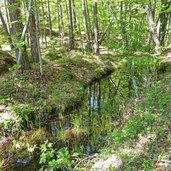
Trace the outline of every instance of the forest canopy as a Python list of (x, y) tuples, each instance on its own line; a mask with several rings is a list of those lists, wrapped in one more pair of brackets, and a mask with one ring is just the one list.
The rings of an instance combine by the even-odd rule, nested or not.
[(0, 170), (9, 170), (13, 171), (26, 170), (37, 170), (41, 171), (54, 170), (70, 171), (121, 170), (131, 171), (135, 170), (158, 171), (171, 171), (171, 153), (170, 149), (171, 139), (171, 31), (171, 0), (0, 0)]
[[(131, 52), (140, 51), (149, 52), (159, 54), (161, 53), (163, 47), (170, 45), (170, 34), (171, 2), (168, 0), (145, 0), (141, 1), (133, 0), (58, 0), (27, 0), (23, 1), (17, 0), (1, 0), (0, 6), (1, 6), (0, 12), (1, 24), (1, 38), (0, 42), (1, 46), (5, 43), (15, 50), (17, 63), (22, 65), (23, 69), (27, 69), (30, 68), (28, 54), (31, 54), (31, 61), (38, 62), (42, 65), (41, 55), (41, 51), (42, 45), (48, 46), (50, 42), (48, 41), (56, 38), (58, 43), (65, 46), (68, 50), (79, 49), (84, 52), (88, 50), (98, 54), (99, 50), (99, 46), (103, 45), (108, 47), (110, 49), (114, 49)], [(30, 52), (25, 51), (29, 48)], [(42, 66), (41, 66), (41, 73), (42, 71)]]

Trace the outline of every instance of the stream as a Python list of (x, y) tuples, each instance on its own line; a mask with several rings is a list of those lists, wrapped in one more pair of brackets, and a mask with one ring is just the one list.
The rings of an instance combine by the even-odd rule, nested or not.
[[(130, 100), (135, 98), (139, 99), (143, 94), (144, 89), (149, 86), (157, 79), (157, 70), (155, 64), (155, 59), (150, 65), (148, 59), (146, 59), (146, 63), (141, 64), (138, 60), (134, 61), (131, 57), (131, 63), (130, 61), (122, 68), (120, 68), (110, 75), (106, 77), (91, 83), (85, 90), (84, 97), (81, 106), (77, 107), (73, 110), (69, 111), (67, 115), (59, 114), (59, 118), (55, 120), (50, 120), (45, 127), (49, 135), (55, 142), (61, 144), (58, 146), (66, 146), (70, 149), (78, 149), (83, 148), (83, 152), (87, 155), (90, 155), (98, 151), (99, 148), (106, 143), (105, 136), (112, 132), (115, 127), (119, 127), (122, 114), (123, 110)], [(38, 164), (38, 159), (27, 156), (23, 158), (16, 158), (15, 163), (9, 170), (13, 171), (32, 170), (37, 170)], [(14, 157), (14, 153), (8, 153), (8, 157)]]

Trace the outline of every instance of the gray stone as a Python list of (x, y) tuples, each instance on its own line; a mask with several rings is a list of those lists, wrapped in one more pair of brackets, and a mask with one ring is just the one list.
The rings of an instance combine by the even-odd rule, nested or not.
[(114, 154), (105, 160), (100, 160), (96, 162), (95, 163), (92, 168), (91, 171), (108, 171), (112, 169), (116, 170), (117, 171), (123, 171), (123, 163), (121, 159), (117, 156)]

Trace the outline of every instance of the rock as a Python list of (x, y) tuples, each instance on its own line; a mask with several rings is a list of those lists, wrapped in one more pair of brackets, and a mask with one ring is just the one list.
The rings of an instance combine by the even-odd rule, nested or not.
[(171, 46), (167, 47), (163, 52), (163, 53), (165, 56), (167, 60), (167, 61), (171, 61)]
[(94, 146), (87, 146), (86, 149), (86, 155), (91, 155), (97, 151), (97, 148)]
[(117, 171), (123, 171), (123, 163), (121, 159), (117, 156), (114, 154), (113, 155), (106, 159), (107, 160), (102, 160), (95, 162), (95, 163), (92, 168), (91, 171), (108, 171), (113, 168), (114, 169)]
[(20, 121), (19, 118), (14, 114), (4, 108), (2, 108), (4, 107), (0, 105), (0, 138), (4, 136), (7, 136), (13, 134), (11, 135), (16, 135), (16, 136), (18, 135), (18, 131), (20, 128), (20, 123), (19, 125)]

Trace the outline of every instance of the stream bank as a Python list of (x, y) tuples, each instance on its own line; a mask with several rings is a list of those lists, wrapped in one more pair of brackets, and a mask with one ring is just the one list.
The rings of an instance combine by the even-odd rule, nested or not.
[(1, 125), (0, 128), (1, 136), (7, 136), (12, 134), (16, 136), (17, 132), (21, 129), (30, 129), (34, 127), (39, 127), (40, 125), (45, 123), (48, 118), (52, 117), (58, 113), (62, 113), (73, 107), (74, 105), (78, 105), (81, 101), (84, 93), (84, 89), (87, 84), (96, 79), (98, 79), (117, 68), (121, 62), (118, 57), (107, 55), (100, 56), (84, 55), (73, 53), (61, 57), (62, 58), (51, 61), (49, 60), (45, 60), (44, 65), (44, 75), (40, 75), (38, 71), (38, 66), (32, 66), (35, 70), (26, 71), (24, 74), (20, 74), (15, 71), (15, 68), (7, 75), (3, 79), (0, 84), (0, 101), (1, 119), (6, 118), (3, 122), (5, 125)]
[[(59, 118), (63, 113), (67, 113), (77, 106), (80, 105), (84, 94), (85, 87), (91, 82), (104, 76), (109, 74), (122, 64), (122, 56), (102, 55), (97, 56), (93, 55), (83, 55), (75, 52), (71, 52), (59, 58), (58, 56), (52, 60), (46, 59), (44, 61), (44, 75), (39, 75), (39, 67), (35, 65), (31, 67), (35, 70), (26, 71), (22, 74), (18, 73), (15, 66), (7, 73), (1, 77), (0, 84), (0, 138), (0, 146), (1, 152), (0, 156), (1, 160), (0, 168), (6, 168), (7, 160), (9, 156), (7, 151), (11, 151), (13, 148), (13, 139), (19, 139), (22, 137), (29, 137), (29, 143), (34, 144), (39, 144), (49, 137), (43, 129), (38, 129), (51, 120)], [(30, 135), (29, 130), (33, 130)], [(21, 151), (20, 154), (23, 156)]]
[[(53, 114), (48, 120), (49, 124), (46, 126), (40, 126), (40, 128), (24, 134), (23, 133), (19, 140), (19, 144), (14, 140), (12, 144), (9, 139), (9, 145), (11, 145), (14, 151), (14, 146), (23, 146), (16, 155), (13, 156), (14, 160), (18, 162), (20, 165), (24, 164), (21, 169), (32, 159), (28, 156), (22, 155), (21, 153), (28, 148), (28, 143), (31, 149), (35, 144), (39, 144), (43, 142), (47, 139), (53, 142), (58, 142), (58, 147), (62, 144), (73, 150), (80, 151), (89, 155), (98, 151), (105, 143), (109, 144), (111, 140), (105, 140), (104, 137), (109, 136), (112, 131), (113, 133), (114, 128), (119, 128), (124, 124), (123, 121), (127, 119), (122, 119), (124, 109), (130, 111), (125, 105), (133, 98), (140, 99), (145, 89), (153, 84), (152, 83), (160, 79), (159, 77), (159, 73), (165, 73), (167, 68), (165, 63), (161, 65), (159, 63), (160, 59), (150, 57), (138, 58), (134, 60), (135, 56), (127, 56), (128, 61), (109, 76), (103, 79), (99, 79), (93, 83), (89, 84), (88, 88), (83, 91), (83, 95), (81, 98), (81, 107), (75, 106), (74, 110), (69, 112), (67, 116), (62, 114), (56, 113), (61, 117), (56, 117), (55, 118)], [(122, 135), (117, 137), (114, 141), (119, 141), (122, 139)], [(2, 166), (7, 160), (2, 160)], [(2, 149), (7, 152), (8, 144), (6, 148)], [(6, 156), (9, 161), (10, 157), (9, 154)], [(135, 136), (138, 131), (132, 134)], [(20, 157), (16, 156), (20, 153)], [(142, 72), (138, 72), (139, 69)], [(83, 85), (86, 85), (85, 81)], [(71, 69), (71, 67), (67, 66)], [(132, 74), (130, 77), (130, 73)], [(61, 142), (60, 144), (59, 139)]]

